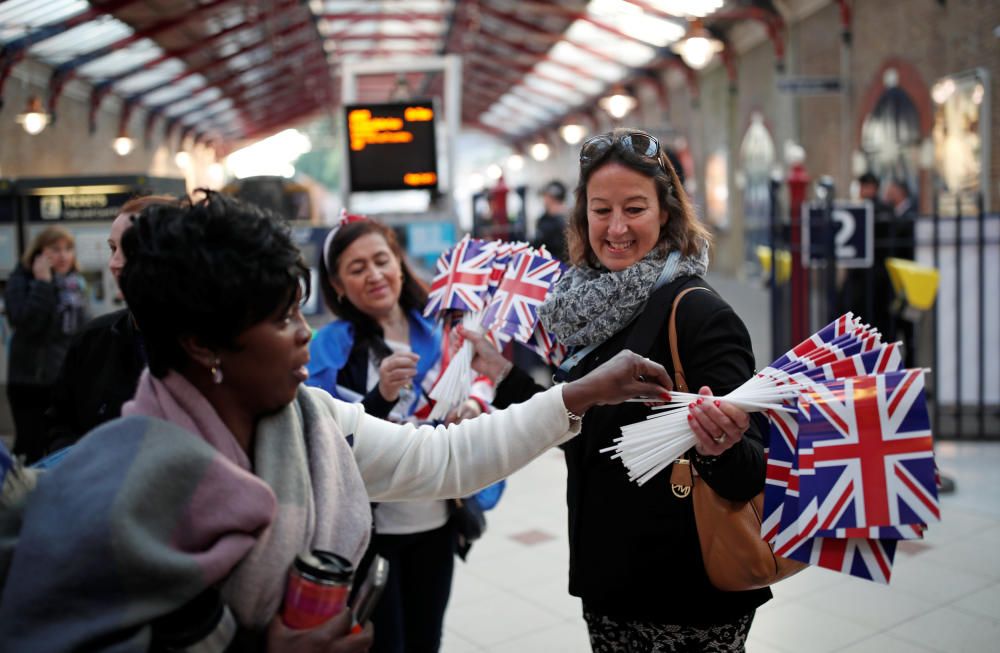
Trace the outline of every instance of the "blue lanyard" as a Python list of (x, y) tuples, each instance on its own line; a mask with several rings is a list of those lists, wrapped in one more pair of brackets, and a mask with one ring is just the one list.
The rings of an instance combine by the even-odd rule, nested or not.
[[(600, 346), (603, 342), (594, 343), (576, 351), (570, 356), (565, 359), (553, 376), (554, 382), (557, 377), (561, 380), (566, 378), (571, 370), (584, 358)], [(674, 277), (681, 258), (679, 251), (672, 251), (668, 257), (653, 287), (650, 291), (650, 295)], [(646, 306), (648, 298), (636, 313), (622, 328), (626, 327), (642, 313)]]

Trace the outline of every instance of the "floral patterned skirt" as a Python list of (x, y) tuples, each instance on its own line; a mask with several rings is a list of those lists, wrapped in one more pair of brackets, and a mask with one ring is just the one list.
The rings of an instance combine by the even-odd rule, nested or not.
[(684, 652), (743, 653), (755, 612), (751, 611), (734, 622), (711, 626), (695, 626), (673, 625), (615, 619), (607, 616), (594, 613), (584, 607), (584, 615), (588, 628), (592, 652), (597, 653), (679, 653)]

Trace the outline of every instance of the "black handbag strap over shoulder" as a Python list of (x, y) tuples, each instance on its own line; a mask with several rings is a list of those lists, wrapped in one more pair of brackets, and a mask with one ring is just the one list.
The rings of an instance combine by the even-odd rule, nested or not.
[(655, 291), (650, 297), (644, 309), (635, 320), (635, 325), (626, 342), (625, 348), (641, 355), (645, 355), (650, 352), (657, 337), (673, 310), (675, 298), (679, 295), (687, 284), (693, 281), (700, 281), (700, 277), (692, 276), (682, 276)]

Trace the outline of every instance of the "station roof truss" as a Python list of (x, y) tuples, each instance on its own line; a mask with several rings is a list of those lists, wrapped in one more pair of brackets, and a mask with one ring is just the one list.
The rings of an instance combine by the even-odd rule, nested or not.
[[(462, 56), (462, 124), (489, 132), (509, 142), (521, 143), (563, 123), (570, 116), (594, 116), (597, 100), (614, 88), (650, 83), (664, 94), (661, 71), (675, 66), (696, 86), (695, 75), (668, 46), (685, 37), (689, 19), (701, 17), (706, 28), (725, 44), (728, 31), (741, 20), (763, 23), (781, 61), (783, 19), (769, 0), (5, 0), (0, 0), (0, 94), (14, 67), (29, 57), (51, 68), (45, 104), (56, 119), (66, 84), (77, 79), (89, 85), (91, 131), (95, 130), (108, 95), (120, 98), (119, 131), (124, 131), (136, 107), (146, 113), (144, 141), (154, 142), (158, 127), (168, 139), (177, 133), (229, 149), (233, 144), (260, 137), (335, 109), (340, 101), (339, 69), (344, 62), (457, 54)], [(441, 95), (441, 73), (399, 73), (358, 77), (357, 102), (373, 102)]]

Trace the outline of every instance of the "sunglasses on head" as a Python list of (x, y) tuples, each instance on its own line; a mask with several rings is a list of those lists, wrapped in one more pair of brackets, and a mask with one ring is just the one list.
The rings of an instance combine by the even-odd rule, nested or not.
[(624, 151), (641, 156), (656, 158), (659, 164), (660, 145), (657, 140), (651, 135), (641, 131), (635, 130), (616, 136), (609, 134), (602, 134), (591, 137), (582, 144), (580, 152), (580, 163), (583, 168), (605, 155), (610, 148), (617, 147)]

